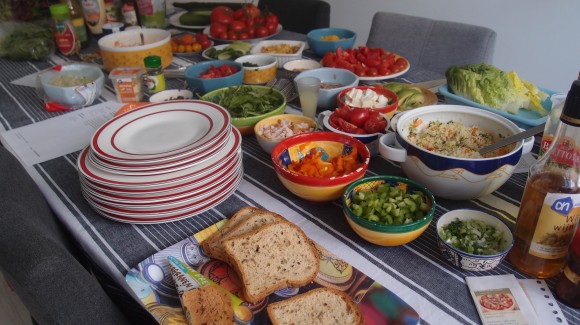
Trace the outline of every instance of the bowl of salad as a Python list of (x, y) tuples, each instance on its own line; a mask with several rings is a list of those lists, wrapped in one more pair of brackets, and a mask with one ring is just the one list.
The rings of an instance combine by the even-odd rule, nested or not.
[(434, 216), (436, 205), (434, 195), (424, 186), (409, 179), (393, 176), (381, 175), (363, 178), (350, 184), (345, 191), (342, 197), (343, 212), (351, 228), (362, 238), (374, 244), (382, 246), (396, 246), (403, 245), (419, 237), (428, 227)]
[(193, 93), (202, 95), (214, 90), (230, 86), (241, 85), (243, 81), (244, 72), (241, 64), (233, 61), (225, 60), (214, 60), (210, 61), (200, 62), (189, 66), (185, 71), (185, 76), (188, 86)]
[(514, 243), (514, 238), (512, 233), (506, 223), (496, 217), (482, 211), (467, 209), (459, 209), (447, 212), (438, 219), (436, 227), (437, 231), (438, 245), (445, 259), (455, 266), (462, 269), (472, 271), (488, 271), (496, 267), (507, 255)]
[(271, 87), (256, 85), (241, 85), (226, 87), (209, 92), (199, 99), (215, 103), (227, 109), (230, 114), (232, 125), (238, 129), (243, 134), (253, 134), (255, 124), (267, 117), (284, 113), (286, 108), (286, 98), (283, 93), (276, 89)]

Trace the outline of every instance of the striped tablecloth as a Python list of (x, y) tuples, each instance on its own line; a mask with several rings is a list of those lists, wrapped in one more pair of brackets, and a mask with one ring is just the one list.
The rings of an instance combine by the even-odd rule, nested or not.
[[(278, 180), (270, 161), (270, 156), (262, 150), (253, 136), (244, 136), (242, 141), (244, 178), (237, 191), (224, 202), (206, 212), (181, 221), (155, 225), (134, 225), (118, 223), (99, 216), (82, 198), (76, 162), (79, 152), (73, 152), (57, 158), (26, 167), (41, 188), (53, 208), (96, 267), (111, 281), (111, 285), (127, 289), (124, 276), (135, 265), (153, 254), (220, 220), (229, 217), (243, 206), (250, 205), (265, 208), (280, 214), (297, 224), (314, 240), (388, 288), (417, 310), (424, 324), (477, 324), (481, 323), (465, 281), (466, 276), (513, 274), (518, 278), (527, 278), (506, 261), (492, 271), (479, 273), (463, 271), (453, 267), (444, 260), (436, 244), (435, 222), (415, 241), (399, 247), (380, 247), (364, 241), (352, 231), (342, 214), (340, 201), (323, 205), (309, 203), (291, 194)], [(56, 55), (51, 60), (40, 62), (28, 62), (0, 59), (0, 130), (4, 132), (40, 122), (67, 113), (46, 113), (33, 87), (14, 85), (13, 81), (60, 63), (65, 59)], [(521, 172), (512, 176), (507, 183), (494, 193), (481, 199), (466, 201), (454, 201), (437, 198), (436, 219), (449, 210), (463, 208), (484, 210), (505, 220), (513, 227), (527, 175)], [(403, 175), (399, 165), (374, 155), (371, 160), (367, 175)], [(580, 323), (580, 311), (561, 305), (563, 316), (570, 323)], [(114, 100), (114, 91), (109, 83), (97, 103)], [(557, 278), (546, 280), (552, 292)], [(176, 65), (187, 65), (189, 61), (176, 58)], [(285, 38), (284, 32), (277, 38)]]

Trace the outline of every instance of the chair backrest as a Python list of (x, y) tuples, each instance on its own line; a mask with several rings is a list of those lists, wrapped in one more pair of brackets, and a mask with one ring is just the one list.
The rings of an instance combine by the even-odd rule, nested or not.
[(485, 27), (455, 22), (445, 21), (388, 12), (376, 12), (373, 18), (369, 35), (366, 45), (370, 47), (380, 47), (405, 57), (410, 61), (411, 65), (435, 72), (443, 75), (448, 67), (452, 65), (462, 65), (476, 63), (492, 63), (497, 35), (495, 31)]
[(263, 10), (269, 10), (278, 16), (279, 22), (283, 27), (286, 30), (305, 34), (314, 29), (329, 27), (330, 23), (330, 4), (322, 0), (259, 0), (258, 7)]

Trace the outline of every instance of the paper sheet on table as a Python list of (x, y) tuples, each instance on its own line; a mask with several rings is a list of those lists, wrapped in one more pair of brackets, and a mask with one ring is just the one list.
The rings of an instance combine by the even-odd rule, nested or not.
[(568, 323), (562, 312), (556, 300), (552, 294), (545, 281), (546, 280), (534, 279), (518, 279), (519, 282), (534, 308), (541, 324), (556, 324), (567, 325)]
[(113, 117), (114, 113), (125, 104), (116, 102), (106, 102), (104, 103), (76, 110), (60, 116), (5, 132), (0, 134), (0, 139), (5, 146), (11, 148), (17, 157), (26, 165), (33, 165), (68, 154), (78, 151), (87, 146), (93, 134), (100, 126)]

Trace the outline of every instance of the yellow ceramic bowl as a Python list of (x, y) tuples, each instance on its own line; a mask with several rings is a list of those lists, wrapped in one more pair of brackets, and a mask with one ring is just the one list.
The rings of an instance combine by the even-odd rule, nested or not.
[[(271, 156), (277, 176), (283, 185), (292, 193), (306, 200), (313, 202), (329, 202), (340, 198), (349, 184), (364, 176), (369, 164), (370, 154), (366, 146), (358, 140), (346, 135), (330, 132), (307, 132), (290, 137), (282, 141), (273, 148)], [(328, 161), (343, 154), (352, 152), (355, 148), (361, 166), (354, 171), (345, 175), (333, 177), (316, 177), (303, 175), (289, 170), (287, 166), (293, 162), (298, 161), (312, 149), (322, 152), (323, 160)]]
[[(432, 221), (435, 210), (435, 200), (433, 194), (425, 187), (411, 180), (405, 178), (393, 176), (374, 176), (364, 178), (354, 182), (345, 190), (343, 197), (343, 212), (351, 228), (362, 238), (374, 244), (384, 246), (396, 246), (405, 244), (419, 237), (427, 228)], [(387, 224), (371, 221), (356, 215), (350, 208), (353, 196), (356, 191), (372, 189), (384, 183), (401, 188), (410, 193), (417, 191), (421, 192), (425, 198), (425, 202), (429, 208), (425, 215), (418, 220), (407, 224)]]
[[(145, 70), (144, 63), (144, 58), (151, 55), (156, 55), (161, 57), (162, 67), (165, 68), (171, 64), (173, 55), (170, 42), (171, 38), (170, 32), (162, 29), (131, 29), (131, 30), (115, 33), (102, 37), (98, 42), (99, 47), (103, 61), (104, 70), (110, 71), (117, 67), (141, 67)], [(141, 45), (141, 34), (142, 32), (145, 44)]]
[(283, 140), (286, 138), (278, 138), (274, 139), (267, 137), (263, 135), (263, 129), (268, 126), (277, 124), (290, 122), (293, 124), (303, 123), (307, 123), (309, 127), (309, 131), (314, 131), (316, 128), (316, 122), (312, 118), (305, 116), (301, 115), (289, 114), (281, 114), (268, 117), (258, 122), (254, 127), (254, 132), (257, 140), (260, 145), (267, 153), (271, 153), (274, 147)]
[[(237, 58), (235, 61), (242, 64), (244, 72), (243, 83), (246, 84), (264, 84), (276, 77), (277, 67), (277, 60), (274, 56), (266, 54), (250, 54), (252, 55), (247, 55)], [(250, 65), (256, 65), (254, 66), (248, 66)]]

